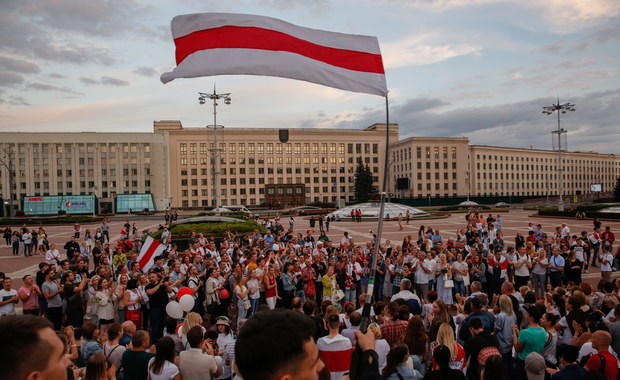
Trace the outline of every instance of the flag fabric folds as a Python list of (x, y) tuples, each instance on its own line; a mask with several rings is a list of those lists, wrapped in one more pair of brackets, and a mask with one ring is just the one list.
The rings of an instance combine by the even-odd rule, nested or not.
[(387, 96), (387, 88), (384, 69), (377, 37), (337, 33), (297, 26), (278, 19), (255, 15), (220, 13), (201, 13), (175, 16), (171, 24), (172, 34), (175, 42), (177, 67), (161, 76), (161, 82), (166, 83), (175, 79), (219, 75), (249, 75), (272, 76), (301, 80), (349, 91)]
[(165, 247), (163, 244), (149, 236), (144, 243), (141, 249), (138, 257), (139, 267), (143, 272), (147, 271), (154, 265), (154, 261), (155, 257), (161, 255), (164, 251)]

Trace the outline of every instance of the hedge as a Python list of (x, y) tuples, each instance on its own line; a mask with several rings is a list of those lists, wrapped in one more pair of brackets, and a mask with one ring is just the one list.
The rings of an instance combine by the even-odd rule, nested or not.
[(20, 225), (25, 224), (29, 226), (34, 225), (49, 225), (64, 224), (87, 223), (94, 223), (103, 221), (104, 217), (99, 216), (97, 217), (78, 215), (72, 216), (47, 217), (43, 218), (30, 217), (18, 218), (0, 218), (0, 225)]
[[(184, 250), (188, 248), (188, 238), (192, 232), (199, 233), (203, 233), (207, 237), (214, 237), (216, 241), (221, 241), (226, 235), (226, 231), (236, 232), (240, 235), (245, 235), (250, 233), (257, 229), (263, 234), (267, 232), (263, 226), (252, 220), (248, 220), (241, 222), (219, 222), (197, 223), (186, 223), (173, 226), (170, 232), (172, 236), (171, 242), (177, 245), (178, 250)], [(149, 235), (156, 239), (160, 239), (163, 229)]]
[[(545, 216), (554, 216), (563, 217), (574, 218), (577, 210), (558, 211), (557, 209), (552, 209), (544, 208), (538, 210), (538, 215)], [(587, 219), (588, 218), (611, 219), (620, 219), (620, 213), (607, 213), (589, 212), (585, 211)]]

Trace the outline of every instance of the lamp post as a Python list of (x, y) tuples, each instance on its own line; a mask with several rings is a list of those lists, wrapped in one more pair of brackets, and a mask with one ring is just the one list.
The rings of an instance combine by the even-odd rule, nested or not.
[(550, 116), (553, 112), (557, 112), (557, 130), (552, 131), (552, 142), (555, 143), (557, 134), (558, 154), (558, 191), (559, 195), (558, 206), (558, 211), (564, 211), (563, 190), (563, 171), (562, 150), (567, 148), (562, 146), (562, 134), (566, 134), (568, 132), (560, 127), (560, 113), (564, 114), (568, 111), (575, 112), (575, 104), (568, 103), (560, 104), (558, 97), (558, 102), (549, 106), (542, 107), (543, 109), (542, 113)]
[(15, 216), (14, 201), (14, 195), (15, 177), (13, 169), (13, 163), (12, 148), (8, 147), (10, 148), (5, 148), (4, 153), (0, 158), (0, 162), (6, 169), (8, 173), (9, 181), (9, 199), (7, 203), (9, 210), (9, 217), (13, 218)]
[(229, 105), (231, 102), (230, 93), (217, 93), (215, 87), (214, 88), (213, 93), (205, 93), (199, 92), (199, 99), (198, 97), (199, 104), (204, 105), (207, 99), (213, 100), (213, 125), (208, 125), (207, 128), (213, 129), (214, 148), (212, 150), (212, 168), (214, 184), (213, 189), (214, 193), (215, 205), (218, 215), (221, 204), (221, 196), (219, 176), (220, 172), (220, 153), (217, 129), (223, 129), (224, 125), (217, 125), (217, 112), (218, 100), (223, 99), (225, 104)]

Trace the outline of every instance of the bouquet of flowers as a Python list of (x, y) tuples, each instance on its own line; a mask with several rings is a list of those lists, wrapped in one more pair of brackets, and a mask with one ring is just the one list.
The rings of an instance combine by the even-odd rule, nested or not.
[(100, 303), (101, 299), (97, 297), (95, 297), (91, 299), (91, 302), (94, 303)]

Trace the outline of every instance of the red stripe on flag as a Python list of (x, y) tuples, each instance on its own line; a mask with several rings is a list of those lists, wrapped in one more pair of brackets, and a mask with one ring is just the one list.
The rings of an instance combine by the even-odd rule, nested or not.
[(154, 253), (158, 248), (161, 244), (160, 242), (154, 239), (153, 239), (147, 250), (144, 255), (139, 261), (139, 268), (142, 269), (150, 260)]
[(384, 74), (384, 70), (381, 55), (369, 53), (323, 46), (277, 31), (255, 27), (224, 26), (205, 30), (197, 31), (185, 36), (175, 39), (177, 66), (189, 55), (202, 50), (224, 48), (249, 49), (255, 49), (275, 51), (284, 51), (298, 54), (334, 66), (355, 71)]
[(323, 361), (331, 373), (332, 372), (340, 372), (350, 370), (351, 358), (353, 348), (345, 350), (339, 351), (328, 351), (320, 350), (319, 353)]

